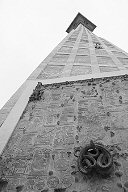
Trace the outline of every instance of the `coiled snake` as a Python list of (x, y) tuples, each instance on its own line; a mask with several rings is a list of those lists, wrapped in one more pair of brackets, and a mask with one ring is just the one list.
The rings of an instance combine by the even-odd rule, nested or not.
[[(111, 154), (103, 146), (99, 144), (94, 144), (93, 141), (90, 141), (90, 144), (82, 148), (82, 147), (75, 149), (74, 154), (77, 158), (78, 156), (78, 167), (79, 171), (85, 174), (87, 174), (91, 172), (92, 171), (94, 171), (103, 175), (109, 174), (111, 171), (112, 166), (113, 162)], [(78, 154), (79, 151), (79, 156)]]

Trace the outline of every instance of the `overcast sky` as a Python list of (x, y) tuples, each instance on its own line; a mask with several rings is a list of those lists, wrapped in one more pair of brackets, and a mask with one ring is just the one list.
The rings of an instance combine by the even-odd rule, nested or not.
[(95, 34), (108, 40), (119, 47), (128, 52), (128, 0), (0, 0), (0, 109), (5, 103), (26, 79), (31, 73), (44, 59), (52, 50), (66, 35), (65, 31), (72, 21), (78, 12), (80, 12), (95, 24), (98, 25), (94, 32)]

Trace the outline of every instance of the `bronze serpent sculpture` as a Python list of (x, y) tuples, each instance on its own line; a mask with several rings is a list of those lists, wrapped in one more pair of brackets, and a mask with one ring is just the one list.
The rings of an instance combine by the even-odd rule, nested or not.
[[(84, 147), (80, 147), (76, 149), (75, 148), (74, 154), (77, 158), (78, 156), (78, 167), (79, 171), (83, 173), (83, 174), (87, 174), (93, 171), (99, 173), (97, 174), (106, 175), (110, 174), (111, 170), (112, 170), (113, 160), (111, 155), (107, 149), (105, 149), (105, 147), (99, 144), (94, 144), (93, 141), (90, 141), (90, 144)], [(79, 155), (76, 153), (79, 152)]]

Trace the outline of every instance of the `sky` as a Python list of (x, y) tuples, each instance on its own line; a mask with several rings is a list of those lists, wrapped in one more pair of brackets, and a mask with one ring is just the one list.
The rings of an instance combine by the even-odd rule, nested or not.
[(0, 0), (0, 109), (21, 85), (33, 71), (45, 58), (62, 39), (67, 35), (66, 30), (79, 11), (82, 14), (95, 24), (97, 27), (94, 32), (98, 36), (102, 37), (116, 45), (127, 52), (128, 52), (128, 23), (127, 25), (128, 13), (127, 9), (128, 7), (128, 0)]

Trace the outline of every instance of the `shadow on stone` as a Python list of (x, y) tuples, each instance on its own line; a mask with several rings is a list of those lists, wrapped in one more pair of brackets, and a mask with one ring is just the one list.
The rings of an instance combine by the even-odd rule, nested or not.
[(24, 186), (22, 185), (20, 185), (16, 187), (16, 192), (21, 192), (22, 191)]
[(66, 188), (56, 188), (55, 187), (54, 192), (65, 192)]
[(0, 192), (2, 192), (2, 190), (6, 188), (8, 183), (6, 180), (0, 179)]

